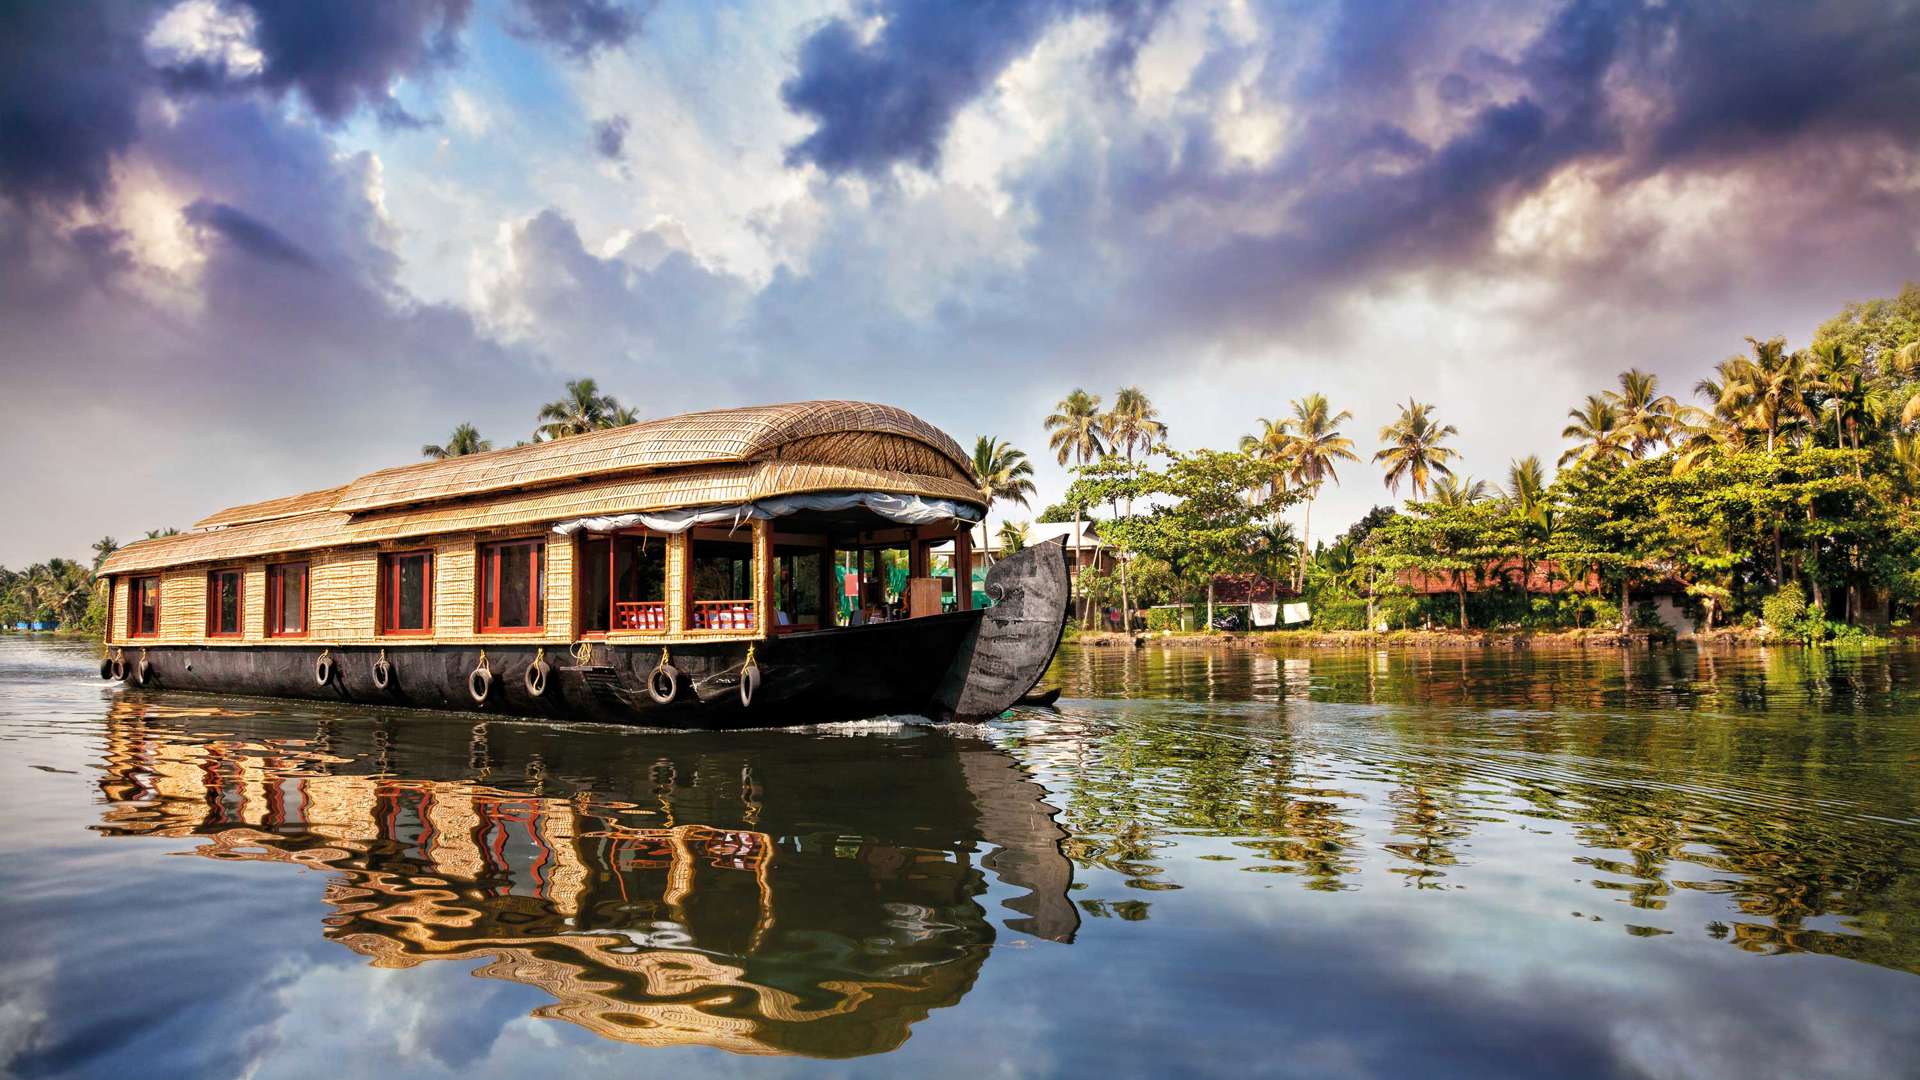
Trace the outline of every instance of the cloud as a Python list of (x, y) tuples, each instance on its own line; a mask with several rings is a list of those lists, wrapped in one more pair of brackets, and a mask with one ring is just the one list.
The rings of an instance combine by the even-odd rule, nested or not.
[(137, 4), (11, 3), (0, 5), (0, 193), (12, 199), (62, 204), (78, 198), (98, 204), (110, 186), (112, 159), (138, 136), (137, 98), (146, 80), (139, 39), (147, 10)]
[(619, 0), (515, 0), (515, 6), (522, 20), (512, 27), (515, 33), (554, 44), (569, 58), (576, 61), (589, 60), (596, 51), (620, 48), (641, 31), (652, 2), (628, 3)]
[(595, 152), (605, 159), (617, 161), (623, 157), (625, 140), (630, 128), (630, 122), (626, 116), (617, 114), (595, 122), (593, 126), (593, 141)]
[(981, 94), (1011, 63), (1031, 50), (1043, 32), (1062, 19), (1095, 12), (1112, 23), (1112, 43), (1105, 55), (1109, 69), (1128, 65), (1166, 5), (1163, 0), (996, 0), (970, 5), (921, 4), (906, 0), (873, 0), (861, 8), (862, 21), (880, 23), (870, 35), (851, 17), (834, 17), (818, 25), (800, 46), (798, 70), (780, 89), (786, 107), (815, 121), (816, 129), (788, 151), (790, 164), (811, 163), (830, 173), (882, 173), (897, 162), (932, 170), (939, 161), (941, 146), (957, 112)]
[(230, 92), (258, 86), (274, 94), (297, 92), (321, 118), (338, 123), (364, 105), (389, 125), (417, 126), (422, 122), (402, 108), (393, 97), (393, 85), (402, 78), (420, 76), (454, 63), (459, 57), (459, 35), (469, 15), (472, 0), (342, 0), (313, 4), (287, 0), (233, 0), (232, 13), (251, 25), (251, 49), (257, 53), (257, 63), (236, 67), (230, 51), (176, 50), (161, 60), (162, 73), (175, 92)]

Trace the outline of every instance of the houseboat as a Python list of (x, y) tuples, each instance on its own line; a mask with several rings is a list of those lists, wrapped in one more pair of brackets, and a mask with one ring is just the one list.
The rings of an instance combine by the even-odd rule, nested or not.
[[(994, 564), (984, 580), (985, 610), (970, 583), (970, 526), (986, 512), (964, 452), (948, 435), (898, 408), (860, 402), (818, 401), (687, 414), (531, 445), (385, 469), (337, 487), (220, 510), (184, 533), (129, 544), (104, 563), (112, 603), (102, 677), (147, 687), (695, 727), (767, 726), (906, 713), (961, 720), (997, 716), (1033, 687), (1052, 658), (1070, 608), (1069, 571), (1060, 545), (1039, 545)], [(935, 548), (961, 572), (937, 576)]]

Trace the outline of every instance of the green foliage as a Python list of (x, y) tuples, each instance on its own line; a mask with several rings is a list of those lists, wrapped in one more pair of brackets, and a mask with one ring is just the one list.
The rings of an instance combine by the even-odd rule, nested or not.
[(1177, 609), (1172, 608), (1156, 607), (1149, 610), (1147, 614), (1146, 625), (1148, 630), (1156, 632), (1165, 631), (1179, 631), (1181, 627), (1181, 612)]
[(1038, 514), (1035, 519), (1037, 523), (1051, 524), (1072, 522), (1075, 518), (1075, 509), (1070, 505), (1063, 502), (1046, 505)]
[(1279, 489), (1285, 465), (1237, 452), (1200, 450), (1187, 453), (1172, 452), (1165, 467), (1111, 457), (1078, 468), (1067, 501), (1081, 505), (1146, 505), (1146, 512), (1103, 521), (1102, 536), (1122, 550), (1164, 562), (1181, 581), (1200, 588), (1214, 575), (1253, 570), (1274, 553), (1275, 536), (1268, 529), (1275, 516), (1300, 496)]
[(1767, 597), (1761, 605), (1761, 616), (1766, 625), (1778, 632), (1789, 632), (1800, 625), (1808, 613), (1808, 606), (1805, 598), (1797, 587), (1787, 587)]

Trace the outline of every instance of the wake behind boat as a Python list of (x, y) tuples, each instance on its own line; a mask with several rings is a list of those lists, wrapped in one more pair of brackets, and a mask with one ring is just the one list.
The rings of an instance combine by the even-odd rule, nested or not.
[(221, 510), (186, 533), (128, 544), (102, 565), (111, 584), (107, 657), (100, 674), (141, 686), (696, 727), (787, 725), (899, 712), (970, 721), (999, 714), (1033, 688), (1052, 658), (1071, 606), (1065, 548), (1043, 543), (991, 565), (982, 584), (989, 608), (974, 604), (971, 528), (986, 512), (964, 452), (948, 435), (902, 410), (872, 403), (819, 401), (682, 415), (544, 443), (383, 470), (338, 487)]

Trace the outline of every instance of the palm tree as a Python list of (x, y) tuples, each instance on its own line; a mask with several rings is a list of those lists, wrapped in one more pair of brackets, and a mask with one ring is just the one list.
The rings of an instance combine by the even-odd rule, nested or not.
[(1106, 415), (1105, 431), (1113, 448), (1124, 454), (1129, 461), (1133, 460), (1136, 447), (1144, 451), (1165, 440), (1168, 427), (1158, 419), (1158, 411), (1144, 392), (1137, 387), (1123, 387), (1115, 395), (1112, 411)]
[(105, 560), (119, 549), (119, 544), (113, 537), (109, 536), (96, 541), (92, 546), (94, 556), (91, 566), (92, 572), (97, 575)]
[(1275, 421), (1264, 417), (1259, 419), (1260, 429), (1257, 433), (1242, 436), (1238, 450), (1247, 456), (1279, 466), (1284, 471), (1276, 471), (1269, 485), (1268, 495), (1275, 498), (1282, 492), (1293, 469), (1295, 443), (1287, 420)]
[(1028, 540), (1029, 528), (1027, 523), (1008, 520), (1003, 523), (999, 530), (999, 538), (1003, 555), (1015, 554), (1025, 547)]
[(1654, 446), (1668, 442), (1673, 432), (1677, 403), (1671, 396), (1658, 394), (1658, 377), (1635, 368), (1622, 373), (1618, 377), (1620, 391), (1608, 391), (1607, 396), (1619, 413), (1620, 424), (1627, 434), (1629, 455), (1637, 460), (1645, 456)]
[(1467, 477), (1459, 478), (1448, 474), (1434, 485), (1434, 501), (1439, 505), (1450, 508), (1459, 508), (1486, 500), (1490, 495), (1486, 482)]
[[(1335, 467), (1336, 460), (1342, 459), (1359, 462), (1352, 440), (1343, 436), (1336, 426), (1352, 418), (1350, 411), (1343, 410), (1333, 415), (1325, 395), (1312, 393), (1291, 403), (1294, 415), (1286, 423), (1292, 434), (1292, 469), (1294, 481), (1302, 486), (1305, 496), (1300, 546), (1303, 551), (1311, 551), (1310, 528), (1311, 507), (1322, 484), (1328, 480), (1339, 483)], [(1297, 591), (1303, 584), (1304, 568), (1297, 565), (1294, 586)]]
[(173, 536), (179, 534), (179, 530), (174, 527), (167, 527), (163, 529), (157, 529), (147, 530), (144, 537), (146, 539), (154, 539)]
[(1563, 467), (1573, 461), (1592, 461), (1608, 464), (1616, 463), (1629, 456), (1632, 437), (1610, 395), (1588, 395), (1582, 408), (1569, 410), (1567, 415), (1573, 422), (1563, 428), (1562, 437), (1578, 440), (1577, 444), (1563, 452), (1558, 462)]
[(1786, 352), (1784, 338), (1774, 338), (1763, 342), (1749, 336), (1747, 340), (1753, 351), (1753, 357), (1732, 357), (1723, 369), (1726, 380), (1722, 388), (1722, 399), (1747, 425), (1765, 433), (1766, 451), (1772, 453), (1779, 433), (1809, 413), (1801, 393), (1805, 372), (1803, 357)]
[(1401, 409), (1399, 419), (1380, 430), (1379, 438), (1388, 445), (1375, 453), (1372, 461), (1386, 465), (1385, 486), (1396, 495), (1402, 479), (1409, 480), (1415, 501), (1425, 498), (1430, 474), (1453, 475), (1446, 462), (1457, 457), (1457, 453), (1445, 445), (1445, 440), (1458, 434), (1455, 426), (1438, 424), (1432, 416), (1432, 406), (1411, 399)]
[(421, 447), (422, 456), (430, 459), (443, 460), (492, 450), (491, 442), (481, 437), (472, 423), (463, 422), (455, 428), (445, 445), (427, 444)]
[[(1104, 419), (1109, 440), (1123, 452), (1131, 465), (1136, 447), (1144, 452), (1167, 439), (1167, 425), (1158, 419), (1158, 411), (1144, 392), (1136, 386), (1122, 387), (1116, 394), (1112, 411)], [(1123, 631), (1131, 628), (1131, 601), (1128, 559), (1125, 551), (1118, 553)], [(1130, 518), (1133, 511), (1132, 498), (1128, 497), (1126, 511)]]
[(1522, 542), (1519, 547), (1523, 590), (1531, 610), (1531, 573), (1536, 545), (1544, 545), (1550, 513), (1546, 479), (1541, 461), (1536, 454), (1511, 461), (1504, 496), (1510, 511), (1518, 521)]
[[(997, 437), (979, 436), (976, 440), (971, 465), (976, 485), (989, 510), (995, 501), (1005, 499), (1030, 508), (1029, 498), (1037, 492), (1032, 479), (1033, 469), (1025, 453)], [(982, 537), (991, 537), (983, 514)]]
[(1529, 521), (1538, 521), (1546, 507), (1547, 482), (1544, 475), (1544, 468), (1537, 454), (1513, 460), (1510, 465), (1504, 495), (1517, 517)]
[(616, 403), (604, 426), (609, 427), (619, 427), (631, 425), (640, 422), (640, 418), (633, 408)]
[[(1105, 427), (1100, 409), (1101, 398), (1076, 387), (1069, 395), (1058, 402), (1053, 413), (1044, 420), (1043, 425), (1049, 436), (1049, 448), (1055, 452), (1057, 462), (1064, 466), (1070, 458), (1081, 466), (1107, 452), (1103, 438)], [(1074, 508), (1074, 535), (1076, 570), (1082, 538), (1081, 509), (1077, 504)]]
[(542, 422), (535, 429), (535, 440), (548, 440), (578, 435), (613, 425), (612, 420), (619, 406), (612, 396), (600, 394), (593, 378), (568, 381), (565, 397), (541, 406), (536, 419)]

